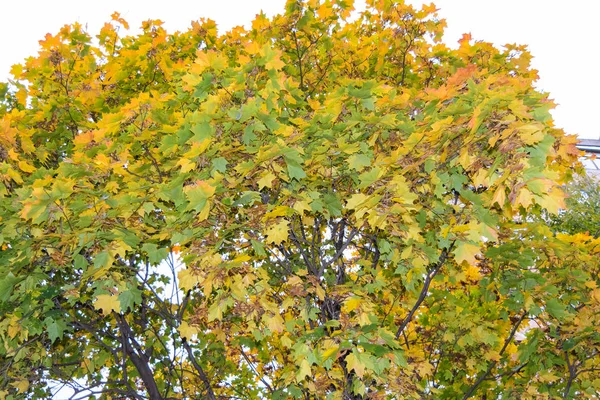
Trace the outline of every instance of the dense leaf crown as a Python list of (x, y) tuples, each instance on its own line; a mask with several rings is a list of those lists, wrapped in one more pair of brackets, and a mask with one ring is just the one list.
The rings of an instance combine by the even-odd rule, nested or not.
[(76, 23), (42, 39), (39, 54), (12, 68), (13, 81), (0, 87), (0, 314), (0, 399), (45, 398), (60, 390), (76, 398), (345, 399), (380, 398), (464, 398), (489, 393), (490, 398), (598, 397), (598, 328), (592, 325), (600, 310), (598, 282), (599, 240), (585, 235), (554, 234), (534, 217), (564, 207), (562, 186), (578, 166), (575, 139), (554, 127), (549, 111), (554, 104), (531, 86), (537, 76), (524, 46), (507, 45), (503, 50), (465, 35), (454, 50), (441, 43), (444, 25), (432, 4), (417, 10), (402, 1), (370, 0), (364, 13), (352, 14), (352, 0), (288, 1), (282, 16), (257, 15), (250, 29), (238, 27), (218, 35), (214, 21), (200, 19), (186, 32), (166, 33), (160, 21), (146, 21), (138, 35), (123, 36), (128, 24), (116, 12), (94, 39)]

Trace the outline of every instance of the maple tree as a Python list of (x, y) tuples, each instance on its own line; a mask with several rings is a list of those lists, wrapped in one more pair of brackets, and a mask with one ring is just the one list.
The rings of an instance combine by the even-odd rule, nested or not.
[(258, 14), (250, 29), (238, 27), (219, 36), (214, 21), (200, 19), (187, 32), (167, 33), (158, 19), (145, 22), (140, 34), (124, 35), (129, 25), (116, 12), (95, 39), (76, 23), (42, 39), (39, 54), (12, 68), (13, 80), (0, 87), (0, 315), (0, 399), (45, 398), (61, 391), (75, 398), (342, 399), (389, 398), (564, 398), (599, 396), (600, 332), (595, 323), (600, 312), (600, 240), (584, 233), (554, 233), (540, 216), (556, 213), (565, 206), (563, 186), (580, 167), (575, 138), (554, 127), (549, 112), (554, 104), (531, 85), (537, 78), (525, 46), (509, 45), (500, 49), (465, 35), (455, 50), (441, 43), (444, 26), (433, 5), (417, 9), (401, 1), (369, 0), (365, 11), (353, 17), (350, 0), (287, 1), (283, 14), (270, 18)]

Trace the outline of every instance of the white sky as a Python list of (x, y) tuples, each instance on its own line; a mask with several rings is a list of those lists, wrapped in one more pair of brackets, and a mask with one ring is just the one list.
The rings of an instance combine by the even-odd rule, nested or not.
[[(600, 64), (600, 23), (598, 19), (600, 4), (593, 0), (436, 0), (440, 16), (447, 19), (448, 26), (444, 41), (453, 47), (464, 32), (471, 32), (474, 39), (490, 41), (498, 45), (509, 43), (527, 44), (534, 56), (533, 67), (539, 70), (540, 80), (537, 87), (549, 93), (559, 105), (554, 114), (556, 125), (583, 138), (600, 138), (600, 125), (596, 121), (596, 113), (600, 113), (600, 74), (598, 68)], [(237, 25), (247, 25), (261, 9), (269, 16), (282, 12), (286, 0), (161, 0), (104, 0), (96, 1), (74, 0), (0, 0), (0, 15), (4, 16), (0, 29), (0, 81), (9, 78), (10, 66), (37, 52), (38, 42), (47, 32), (56, 33), (62, 25), (77, 21), (87, 26), (91, 34), (96, 34), (113, 11), (119, 11), (132, 27), (137, 27), (148, 18), (164, 20), (168, 31), (187, 29), (191, 20), (206, 16), (216, 21), (221, 31)], [(429, 0), (406, 0), (413, 4), (429, 3)]]

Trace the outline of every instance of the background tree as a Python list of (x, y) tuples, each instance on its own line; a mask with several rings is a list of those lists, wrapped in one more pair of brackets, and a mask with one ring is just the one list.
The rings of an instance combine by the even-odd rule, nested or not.
[(77, 398), (341, 398), (502, 397), (506, 398), (598, 396), (598, 333), (598, 240), (585, 235), (556, 235), (534, 218), (546, 212), (555, 213), (564, 205), (562, 186), (579, 166), (575, 138), (552, 126), (550, 100), (532, 87), (537, 72), (529, 68), (530, 56), (522, 45), (499, 49), (465, 35), (455, 51), (440, 43), (444, 25), (432, 4), (419, 10), (401, 2), (371, 0), (357, 19), (350, 19), (351, 1), (288, 1), (284, 13), (269, 19), (259, 14), (248, 31), (240, 27), (219, 36), (212, 20), (195, 21), (188, 32), (168, 34), (157, 20), (145, 22), (139, 35), (121, 36), (127, 24), (116, 12), (94, 41), (77, 23), (45, 37), (38, 55), (13, 68), (14, 79), (4, 94), (0, 132), (0, 311), (0, 398), (44, 398), (62, 388)]
[(567, 209), (563, 210), (557, 215), (553, 215), (549, 216), (553, 229), (559, 232), (574, 234), (581, 233), (586, 233), (596, 238), (600, 236), (600, 186), (598, 180), (586, 174), (577, 177), (566, 186), (566, 192), (568, 196), (566, 200)]

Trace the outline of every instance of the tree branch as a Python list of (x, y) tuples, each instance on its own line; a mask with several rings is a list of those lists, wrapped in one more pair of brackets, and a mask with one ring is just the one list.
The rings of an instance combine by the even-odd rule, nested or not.
[(240, 350), (243, 357), (245, 359), (249, 366), (256, 375), (269, 391), (270, 393), (274, 393), (274, 390), (270, 385), (258, 372), (249, 358), (241, 347), (240, 346)]
[[(491, 361), (489, 364), (487, 369), (484, 374), (481, 375), (471, 387), (465, 395), (464, 394), (463, 400), (465, 400), (472, 396), (479, 386), (484, 379), (489, 375), (491, 371), (497, 363), (496, 361)], [(527, 315), (527, 311), (524, 311), (523, 313), (513, 327), (508, 337), (505, 341), (503, 346), (499, 353), (500, 357), (504, 352), (512, 340), (518, 329), (520, 325)]]
[(123, 335), (123, 344), (125, 352), (134, 365), (138, 372), (150, 397), (151, 400), (163, 400), (157, 385), (152, 371), (147, 361), (138, 355), (132, 346), (129, 340), (133, 340), (133, 334), (125, 318), (118, 313), (114, 313), (115, 319)]
[(211, 400), (217, 400), (217, 399), (213, 391), (208, 377), (202, 368), (198, 363), (194, 355), (192, 350), (187, 341), (183, 340), (183, 345), (189, 357), (192, 364), (198, 373), (205, 386), (207, 394), (207, 398)]
[(400, 325), (396, 333), (395, 338), (398, 339), (404, 330), (410, 322), (418, 309), (427, 296), (429, 287), (432, 281), (443, 266), (454, 246), (455, 242), (453, 242), (448, 249), (444, 249), (441, 254), (439, 260), (435, 265), (433, 269), (429, 272), (425, 280), (419, 297), (413, 307), (408, 314), (404, 319)]

